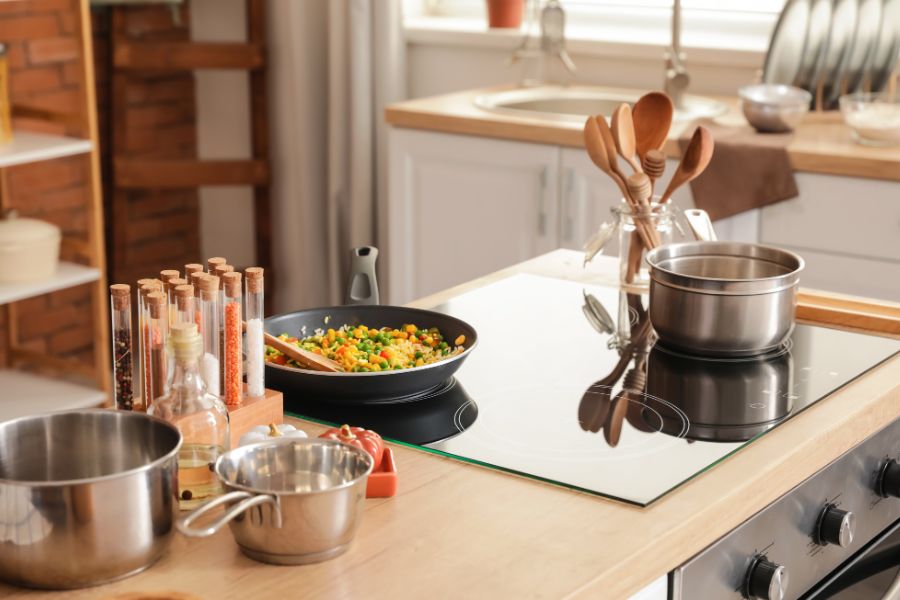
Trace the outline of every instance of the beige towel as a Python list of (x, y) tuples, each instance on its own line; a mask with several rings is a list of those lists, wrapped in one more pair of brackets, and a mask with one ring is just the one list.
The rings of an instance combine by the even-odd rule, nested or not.
[[(749, 126), (728, 127), (709, 122), (702, 122), (703, 126), (709, 129), (716, 144), (712, 159), (706, 170), (690, 184), (696, 207), (705, 210), (713, 221), (771, 204), (796, 197), (799, 193), (786, 147), (791, 138), (791, 134), (759, 134)], [(696, 127), (686, 129), (686, 136), (679, 139), (679, 147), (684, 150)]]

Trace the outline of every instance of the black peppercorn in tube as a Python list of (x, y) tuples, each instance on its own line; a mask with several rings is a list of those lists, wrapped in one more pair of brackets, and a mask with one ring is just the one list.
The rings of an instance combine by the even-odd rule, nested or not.
[(115, 408), (123, 410), (133, 410), (134, 393), (133, 388), (134, 369), (133, 364), (132, 325), (130, 286), (126, 284), (112, 284), (110, 288), (112, 336), (113, 376)]

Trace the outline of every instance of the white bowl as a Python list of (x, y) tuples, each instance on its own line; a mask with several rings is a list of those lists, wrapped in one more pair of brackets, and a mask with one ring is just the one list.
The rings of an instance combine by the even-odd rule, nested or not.
[(854, 138), (859, 144), (874, 146), (891, 146), (900, 144), (900, 97), (886, 93), (865, 93), (861, 92), (842, 96), (839, 100), (840, 109), (845, 122), (853, 132)]

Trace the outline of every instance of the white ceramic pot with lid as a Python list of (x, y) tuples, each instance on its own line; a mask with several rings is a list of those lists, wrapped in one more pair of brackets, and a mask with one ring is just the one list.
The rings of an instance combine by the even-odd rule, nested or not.
[(8, 211), (0, 221), (0, 284), (37, 281), (51, 277), (56, 271), (58, 263), (61, 234), (59, 227), (47, 222), (29, 218), (18, 218), (16, 211)]

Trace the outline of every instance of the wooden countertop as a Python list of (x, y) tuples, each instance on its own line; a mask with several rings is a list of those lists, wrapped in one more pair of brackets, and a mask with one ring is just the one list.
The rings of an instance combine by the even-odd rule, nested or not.
[[(508, 86), (462, 92), (401, 102), (387, 106), (385, 113), (387, 122), (396, 127), (410, 128), (572, 147), (583, 147), (581, 123), (559, 122), (490, 112), (476, 107), (472, 100), (480, 94), (508, 89)], [(852, 140), (849, 128), (844, 124), (839, 113), (835, 111), (828, 113), (809, 113), (794, 133), (787, 149), (794, 168), (798, 171), (900, 181), (900, 146), (885, 148), (875, 148), (858, 145)], [(746, 122), (738, 109), (736, 98), (718, 97), (729, 106), (728, 112), (714, 121), (724, 126), (745, 126)], [(670, 156), (677, 157), (680, 153), (675, 140), (682, 135), (690, 122), (674, 125), (665, 150)]]
[[(341, 557), (315, 565), (291, 567), (264, 566), (241, 555), (227, 530), (201, 541), (176, 535), (169, 553), (148, 571), (117, 583), (65, 595), (73, 599), (124, 599), (201, 598), (209, 600), (289, 597), (293, 598), (498, 597), (623, 599), (671, 570), (900, 414), (900, 357), (896, 357), (766, 435), (647, 508), (639, 508), (399, 446), (394, 448), (401, 484), (396, 498), (367, 500), (364, 518), (353, 547)], [(560, 250), (414, 303), (424, 307), (516, 273), (535, 273), (591, 283), (615, 282), (616, 261), (602, 257), (583, 271), (580, 253)], [(0, 586), (0, 597), (11, 599), (58, 598), (53, 594)], [(304, 422), (295, 423), (314, 436), (322, 426)]]

